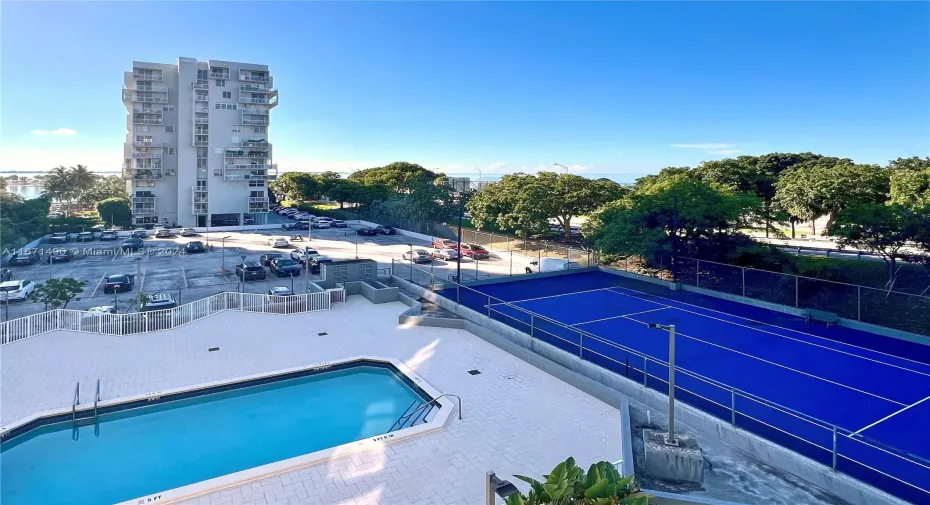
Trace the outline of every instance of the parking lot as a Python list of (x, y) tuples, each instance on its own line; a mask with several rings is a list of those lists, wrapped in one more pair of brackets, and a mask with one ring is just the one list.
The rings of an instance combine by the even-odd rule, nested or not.
[[(44, 250), (40, 262), (30, 266), (8, 266), (12, 271), (14, 280), (30, 280), (40, 284), (50, 278), (75, 278), (86, 282), (82, 296), (68, 304), (68, 309), (83, 309), (105, 305), (116, 306), (120, 312), (136, 310), (135, 302), (140, 293), (169, 292), (180, 305), (224, 291), (263, 293), (276, 286), (286, 286), (297, 292), (305, 292), (307, 280), (319, 280), (319, 275), (307, 276), (306, 269), (296, 278), (277, 278), (266, 268), (266, 280), (240, 283), (234, 267), (243, 260), (256, 262), (261, 254), (275, 252), (287, 254), (297, 247), (310, 246), (334, 260), (364, 258), (377, 260), (381, 268), (390, 268), (392, 260), (403, 261), (402, 256), (410, 247), (431, 250), (430, 243), (403, 235), (358, 236), (355, 231), (360, 226), (350, 223), (348, 229), (311, 230), (309, 239), (307, 230), (296, 232), (277, 229), (239, 232), (211, 232), (192, 237), (174, 237), (167, 239), (145, 238), (145, 252), (130, 253), (117, 250), (129, 232), (122, 232), (119, 240), (60, 244), (43, 244)], [(519, 255), (501, 254), (492, 253), (491, 259), (476, 262), (467, 258), (462, 259), (463, 279), (523, 273), (527, 260)], [(31, 301), (13, 302), (0, 308), (0, 319), (5, 320), (30, 315), (44, 310), (44, 305)], [(115, 294), (103, 292), (104, 280), (109, 274), (138, 274), (132, 291)], [(447, 279), (455, 273), (456, 261), (435, 260), (417, 267), (435, 272), (436, 278)], [(46, 250), (65, 246), (76, 251), (73, 261), (49, 265), (46, 261)], [(290, 239), (298, 232), (304, 240), (293, 242), (291, 247), (274, 249), (267, 243), (270, 238), (283, 237)], [(184, 254), (184, 244), (197, 239), (207, 245), (207, 252), (196, 254)], [(409, 269), (403, 267), (398, 273), (409, 273)]]

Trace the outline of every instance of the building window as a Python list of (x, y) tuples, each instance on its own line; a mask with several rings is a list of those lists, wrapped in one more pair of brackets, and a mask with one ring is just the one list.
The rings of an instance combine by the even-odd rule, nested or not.
[(165, 154), (170, 155), (174, 155), (175, 153), (175, 152), (174, 148), (165, 148)]
[(237, 110), (237, 104), (220, 102), (216, 102), (218, 103), (215, 103), (215, 108), (221, 110)]
[(208, 77), (208, 70), (204, 69), (200, 70), (200, 68), (197, 72), (197, 77), (198, 81), (207, 81)]
[(239, 125), (233, 125), (232, 128), (232, 132), (236, 133), (241, 132), (241, 126)]
[(136, 136), (136, 142), (139, 143), (152, 143), (153, 141), (153, 137), (151, 136)]
[(231, 99), (231, 92), (229, 91), (224, 91), (222, 97), (225, 99)]
[(163, 109), (164, 112), (171, 112), (175, 111), (175, 107), (173, 106), (164, 106)]
[(260, 127), (253, 127), (252, 129), (253, 133), (257, 133), (266, 134), (267, 132), (267, 127), (263, 126), (258, 126)]
[(174, 131), (174, 126), (168, 125), (169, 126), (165, 126), (165, 132), (168, 133), (173, 133)]
[(225, 87), (225, 82), (227, 82), (223, 79), (216, 79), (215, 82), (216, 86), (221, 87)]
[(149, 131), (148, 126), (135, 126), (134, 129), (142, 133), (146, 133)]
[[(251, 180), (250, 178), (249, 182), (249, 186), (252, 187), (264, 187), (264, 181), (262, 180)], [(266, 196), (263, 194), (259, 194), (257, 195), (252, 195), (255, 196)]]
[(197, 161), (197, 168), (207, 168), (207, 159), (203, 158), (198, 158)]

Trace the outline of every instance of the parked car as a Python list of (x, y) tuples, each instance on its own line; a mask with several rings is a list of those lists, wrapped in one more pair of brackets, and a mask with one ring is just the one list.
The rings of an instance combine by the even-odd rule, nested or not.
[(303, 247), (295, 250), (290, 253), (290, 257), (296, 261), (303, 263), (311, 256), (320, 254), (317, 250), (311, 247)]
[(294, 224), (282, 223), (281, 228), (286, 231), (292, 231), (297, 229), (297, 224)]
[(269, 245), (274, 248), (285, 248), (290, 245), (288, 239), (284, 237), (276, 237), (268, 240)]
[(113, 274), (115, 275), (110, 275), (105, 278), (103, 289), (105, 293), (112, 293), (124, 291), (132, 291), (134, 284), (134, 275), (130, 274)]
[(39, 261), (41, 256), (39, 252), (34, 250), (24, 251), (15, 254), (9, 259), (8, 264), (14, 266), (26, 266), (34, 264)]
[(293, 213), (300, 212), (298, 209), (294, 208), (286, 207), (288, 208), (284, 208), (279, 211), (279, 214), (283, 215), (287, 215)]
[(6, 268), (2, 268), (1, 270), (0, 268), (0, 282), (4, 282), (8, 281), (12, 279), (12, 272), (11, 270)]
[(165, 228), (161, 228), (156, 231), (155, 237), (158, 238), (170, 238), (172, 235), (172, 231), (169, 229)]
[(315, 255), (310, 257), (309, 262), (309, 267), (310, 273), (315, 274), (320, 274), (321, 270), (322, 264), (327, 263), (331, 263), (332, 259), (326, 256), (322, 255)]
[(255, 224), (254, 218), (250, 216), (245, 216), (243, 219), (243, 224), (246, 225), (250, 225)]
[(131, 238), (144, 239), (148, 236), (146, 230), (137, 230), (133, 230), (133, 231), (131, 235)]
[(295, 294), (290, 288), (281, 286), (270, 288), (266, 294), (274, 296), (290, 296)]
[(436, 249), (457, 249), (458, 245), (456, 241), (449, 239), (438, 238), (434, 238), (432, 242), (432, 247)]
[(248, 261), (241, 264), (236, 265), (236, 274), (239, 279), (243, 281), (256, 280), (262, 280), (266, 279), (266, 271), (260, 263), (253, 261)]
[(207, 251), (204, 245), (201, 241), (192, 241), (185, 244), (184, 249), (186, 253), (190, 254), (203, 253)]
[(416, 249), (412, 251), (405, 251), (402, 256), (405, 261), (411, 261), (414, 263), (424, 263), (431, 262), (432, 258), (426, 250), (420, 249)]
[(26, 301), (36, 288), (36, 284), (32, 281), (24, 280), (11, 280), (0, 283), (0, 303), (4, 303), (16, 300)]
[(373, 236), (378, 235), (378, 232), (373, 228), (367, 227), (364, 227), (357, 229), (356, 232), (358, 235), (367, 236)]
[(331, 227), (334, 228), (347, 228), (348, 226), (346, 222), (342, 220), (335, 220), (331, 221)]
[(87, 242), (95, 240), (95, 234), (92, 232), (81, 232), (76, 236), (75, 240), (79, 242)]
[(102, 241), (108, 241), (115, 240), (119, 237), (118, 236), (117, 232), (113, 231), (104, 231), (100, 233), (99, 239)]
[(162, 292), (158, 292), (152, 294), (144, 303), (140, 310), (143, 312), (148, 312), (176, 308), (178, 304), (169, 293)]
[(297, 222), (292, 225), (293, 229), (298, 230), (306, 230), (310, 229), (311, 225), (310, 221), (308, 220), (298, 220)]
[(474, 259), (488, 259), (490, 256), (489, 252), (479, 245), (475, 244), (463, 244), (460, 248), (460, 252), (464, 257), (468, 257)]
[(276, 258), (270, 262), (270, 271), (278, 277), (291, 276), (299, 276), (301, 271), (301, 265), (294, 260), (289, 258)]
[(103, 314), (115, 314), (118, 312), (114, 306), (107, 305), (102, 306), (98, 306), (87, 309), (82, 316), (84, 318), (95, 317), (99, 316)]
[(264, 266), (270, 266), (270, 263), (275, 259), (283, 257), (283, 254), (277, 253), (268, 253), (260, 255), (259, 262)]
[(70, 233), (66, 232), (58, 232), (51, 235), (48, 240), (49, 243), (65, 243), (70, 241), (71, 237)]
[(531, 261), (524, 269), (527, 274), (532, 273), (554, 271), (581, 268), (580, 263), (559, 258), (543, 258), (540, 260)]
[(59, 212), (51, 212), (47, 214), (47, 218), (50, 219), (55, 219), (65, 217), (63, 213)]
[(71, 249), (60, 248), (58, 249), (54, 249), (49, 251), (47, 258), (47, 263), (70, 262), (74, 257), (74, 253)]
[(322, 229), (327, 229), (331, 228), (330, 221), (320, 220), (319, 219), (312, 222), (311, 225), (313, 228)]
[(180, 231), (179, 235), (183, 237), (189, 237), (196, 236), (198, 235), (194, 228), (184, 228)]
[(129, 238), (122, 243), (120, 247), (121, 250), (126, 250), (135, 251), (143, 248), (144, 245), (142, 240), (139, 238)]
[(431, 255), (434, 259), (439, 259), (452, 261), (457, 259), (459, 254), (457, 249), (434, 249)]
[(379, 225), (374, 228), (375, 232), (379, 234), (392, 235), (396, 234), (396, 229), (391, 226), (387, 225)]

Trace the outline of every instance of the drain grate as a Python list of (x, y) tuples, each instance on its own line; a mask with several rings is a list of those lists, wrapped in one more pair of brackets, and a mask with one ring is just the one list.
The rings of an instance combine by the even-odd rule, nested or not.
[(221, 349), (218, 347), (212, 347), (208, 349), (208, 353), (209, 352), (219, 351)]
[(318, 333), (318, 336), (326, 336), (329, 334), (326, 332), (322, 332)]
[(468, 373), (471, 375), (477, 375), (482, 373), (480, 371), (476, 369), (473, 369), (468, 371)]

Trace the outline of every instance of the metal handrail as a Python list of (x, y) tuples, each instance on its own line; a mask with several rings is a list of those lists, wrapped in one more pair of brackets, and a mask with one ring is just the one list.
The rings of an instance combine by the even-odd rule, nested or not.
[[(410, 406), (404, 412), (395, 422), (388, 431), (389, 433), (404, 426), (412, 416), (414, 420), (412, 424), (416, 424), (418, 420), (423, 419), (424, 421), (440, 398), (448, 396), (457, 399), (458, 415), (460, 421), (462, 418), (461, 398), (457, 395), (448, 393), (444, 393), (421, 404), (412, 411), (408, 413)], [(417, 402), (414, 401), (411, 406)]]
[(100, 380), (98, 377), (96, 384), (96, 391), (94, 403), (94, 423), (96, 424), (98, 421), (98, 403), (100, 400)]
[(72, 424), (76, 423), (76, 407), (80, 402), (80, 384), (79, 380), (76, 384), (72, 406)]

